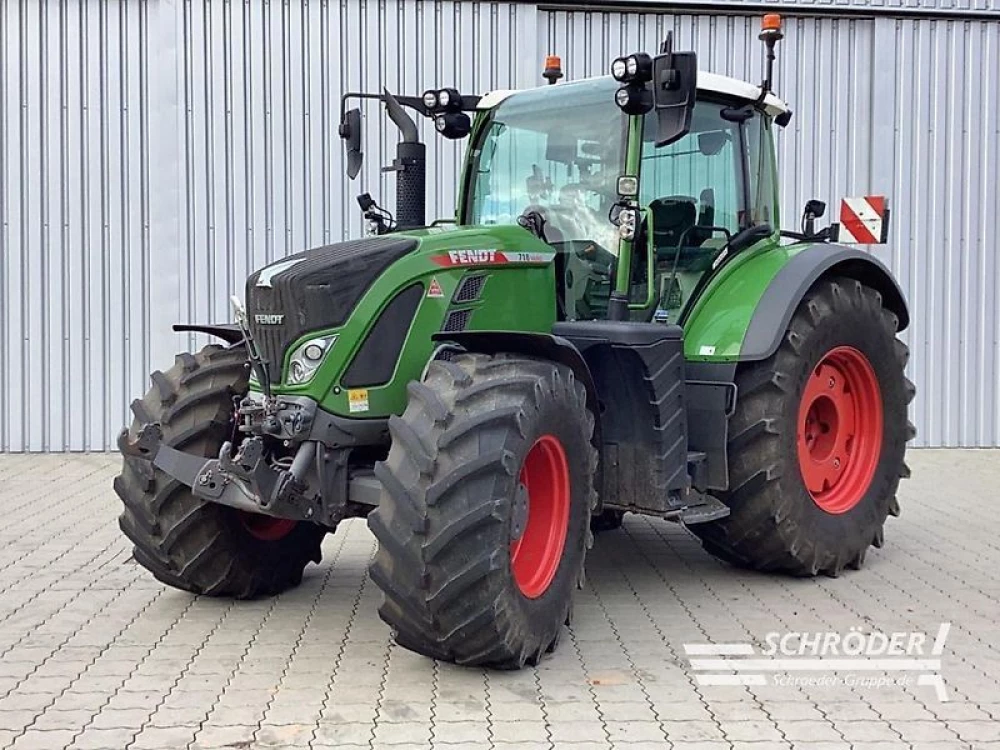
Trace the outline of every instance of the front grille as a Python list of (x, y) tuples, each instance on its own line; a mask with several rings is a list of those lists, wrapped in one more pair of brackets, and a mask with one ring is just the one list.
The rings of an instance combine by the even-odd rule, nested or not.
[[(271, 265), (287, 264), (283, 269), (270, 275), (269, 286), (256, 286), (261, 274), (267, 272), (268, 266), (251, 275), (247, 280), (246, 293), (250, 329), (274, 380), (279, 380), (285, 352), (290, 343), (307, 332), (342, 325), (363, 294), (388, 266), (417, 247), (417, 240), (406, 237), (385, 236), (339, 243), (309, 250), (278, 261)], [(280, 324), (258, 323), (256, 315), (284, 315)]]
[(486, 275), (472, 275), (464, 278), (455, 293), (452, 301), (457, 304), (462, 303), (471, 302), (479, 299), (487, 277)]
[(472, 310), (466, 309), (464, 310), (458, 310), (450, 312), (447, 317), (444, 325), (441, 331), (448, 332), (458, 332), (466, 329), (472, 314)]
[[(280, 380), (284, 348), (295, 338), (295, 327), (289, 316), (292, 309), (281, 289), (277, 288), (252, 287), (249, 283), (247, 290), (249, 327), (272, 381)], [(283, 316), (281, 324), (261, 324), (255, 319), (258, 314), (274, 314)]]

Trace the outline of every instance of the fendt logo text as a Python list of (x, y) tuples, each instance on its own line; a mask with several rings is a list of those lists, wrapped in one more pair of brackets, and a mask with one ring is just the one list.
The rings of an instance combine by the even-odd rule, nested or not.
[(449, 255), (453, 264), (460, 265), (468, 265), (484, 263), (491, 263), (497, 260), (497, 250), (478, 250), (464, 249), (449, 251)]
[(257, 314), (253, 317), (256, 323), (262, 325), (279, 325), (283, 322), (284, 314)]

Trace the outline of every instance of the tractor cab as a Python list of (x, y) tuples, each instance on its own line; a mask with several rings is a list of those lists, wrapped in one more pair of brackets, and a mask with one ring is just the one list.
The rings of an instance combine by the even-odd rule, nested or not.
[[(462, 225), (521, 225), (557, 250), (558, 315), (561, 320), (606, 319), (623, 249), (628, 257), (627, 284), (629, 320), (677, 321), (696, 289), (733, 236), (753, 227), (777, 225), (777, 201), (771, 133), (773, 117), (789, 112), (772, 94), (761, 107), (752, 106), (760, 99), (760, 90), (732, 78), (702, 73), (686, 130), (670, 143), (660, 143), (657, 110), (629, 116), (614, 101), (620, 84), (609, 76), (525, 91), (488, 94), (479, 103), (479, 118), (473, 131), (457, 219)], [(638, 209), (638, 224), (622, 224), (622, 211)]]

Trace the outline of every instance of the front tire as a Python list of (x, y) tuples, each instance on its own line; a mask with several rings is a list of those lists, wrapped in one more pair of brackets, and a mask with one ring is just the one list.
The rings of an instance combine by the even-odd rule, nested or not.
[(369, 572), (385, 596), (379, 615), (392, 628), (398, 644), (427, 656), (463, 664), (515, 669), (536, 661), (554, 648), (563, 625), (568, 622), (573, 591), (583, 583), (585, 551), (592, 539), (588, 523), (597, 498), (593, 483), (598, 457), (591, 443), (595, 419), (587, 409), (585, 389), (564, 365), (507, 355), (462, 354), (449, 362), (432, 362), (422, 383), (410, 383), (410, 401), (402, 417), (390, 418), (392, 446), (386, 461), (375, 466), (383, 487), (382, 502), (367, 520), (380, 545)]
[[(145, 459), (126, 455), (121, 474), (114, 479), (114, 488), (125, 506), (118, 525), (134, 545), (134, 559), (163, 583), (193, 593), (242, 599), (275, 594), (298, 584), (309, 561), (320, 562), (320, 544), (327, 530), (314, 524), (247, 513), (195, 497), (188, 487), (168, 476)], [(132, 403), (134, 418), (129, 437), (134, 438), (143, 425), (159, 422), (165, 444), (192, 454), (215, 458), (226, 440), (232, 439), (233, 398), (247, 392), (246, 352), (210, 344), (196, 354), (179, 354), (173, 367), (165, 373), (157, 371), (151, 375), (153, 386), (143, 399)]]
[(728, 448), (731, 491), (721, 498), (732, 510), (725, 519), (691, 527), (709, 552), (737, 566), (802, 575), (838, 575), (844, 567), (860, 568), (870, 545), (882, 547), (885, 517), (900, 514), (896, 493), (900, 478), (910, 475), (904, 461), (905, 444), (915, 433), (907, 418), (907, 406), (916, 392), (904, 374), (909, 350), (896, 337), (897, 317), (883, 306), (879, 293), (854, 279), (838, 278), (819, 282), (799, 305), (777, 352), (769, 359), (740, 368), (737, 374), (738, 404), (731, 421)]

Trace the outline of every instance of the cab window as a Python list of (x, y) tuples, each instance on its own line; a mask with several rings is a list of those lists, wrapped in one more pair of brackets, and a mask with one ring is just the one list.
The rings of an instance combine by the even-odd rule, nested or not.
[[(640, 202), (649, 209), (651, 237), (655, 249), (657, 317), (674, 322), (702, 275), (708, 272), (726, 241), (725, 230), (735, 235), (748, 219), (745, 211), (744, 160), (738, 124), (724, 119), (721, 115), (724, 105), (701, 101), (696, 104), (689, 133), (675, 143), (659, 148), (655, 147), (656, 113), (647, 114), (640, 170)], [(646, 297), (643, 288), (639, 296)]]

